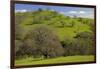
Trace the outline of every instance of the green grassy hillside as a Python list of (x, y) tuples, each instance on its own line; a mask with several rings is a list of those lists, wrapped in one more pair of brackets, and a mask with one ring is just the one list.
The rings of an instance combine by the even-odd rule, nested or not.
[(47, 10), (43, 10), (41, 11), (28, 12), (22, 13), (16, 13), (15, 15), (16, 23), (20, 25), (20, 26), (23, 30), (25, 32), (22, 32), (23, 36), (24, 39), (24, 37), (27, 32), (28, 31), (32, 29), (34, 29), (34, 27), (41, 25), (46, 25), (50, 27), (50, 28), (54, 30), (55, 34), (56, 32), (57, 34), (58, 35), (60, 40), (64, 40), (63, 39), (68, 37), (69, 38), (73, 38), (77, 33), (87, 31), (91, 32), (89, 24), (90, 25), (93, 21), (92, 19), (84, 18), (80, 18), (74, 17), (72, 18), (68, 16), (62, 15), (64, 14), (59, 14), (58, 12), (54, 11)]

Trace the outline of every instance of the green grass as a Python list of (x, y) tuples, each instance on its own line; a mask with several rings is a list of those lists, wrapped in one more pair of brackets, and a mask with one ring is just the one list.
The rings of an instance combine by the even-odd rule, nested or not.
[(22, 65), (35, 65), (46, 64), (50, 64), (63, 63), (68, 63), (81, 62), (85, 62), (94, 61), (94, 56), (92, 55), (88, 56), (74, 56), (60, 57), (48, 59), (40, 59), (42, 58), (37, 59), (39, 58), (35, 59), (31, 57), (29, 58), (16, 60), (15, 64), (17, 65), (15, 66)]
[[(67, 19), (66, 16), (59, 14), (55, 14), (55, 17), (52, 17), (51, 19), (50, 14), (51, 16), (54, 15), (52, 11), (44, 11), (35, 13), (34, 14), (31, 12), (27, 13), (28, 12), (22, 14), (25, 16), (25, 17), (20, 24), (21, 26), (24, 30), (25, 31), (21, 34), (23, 34), (23, 39), (24, 37), (24, 36), (27, 32), (28, 31), (31, 29), (33, 29), (37, 26), (42, 25), (46, 25), (50, 26), (52, 29), (53, 27), (53, 29), (58, 36), (60, 40), (61, 41), (68, 37), (71, 38), (73, 38), (76, 34), (77, 33), (86, 31), (90, 31), (88, 23), (86, 24), (82, 24), (84, 23), (80, 22), (76, 19), (70, 18), (72, 19)], [(62, 27), (64, 28), (57, 27), (55, 26), (61, 25), (60, 21), (64, 21), (64, 23), (69, 25), (70, 23), (70, 22), (74, 21), (74, 26), (72, 27)], [(40, 19), (42, 15), (42, 18), (46, 17), (44, 16), (49, 17), (49, 20), (44, 19), (46, 20), (41, 20), (39, 21), (43, 23), (39, 24), (34, 24), (33, 22), (35, 19), (34, 18), (35, 17), (37, 17), (37, 20), (39, 17)], [(20, 13), (21, 14), (17, 13), (16, 13), (16, 15), (23, 15)], [(28, 24), (33, 24), (31, 25), (26, 25)], [(82, 19), (83, 21), (86, 19)], [(52, 25), (48, 25), (49, 23)], [(88, 18), (87, 20), (89, 20)], [(34, 15), (34, 16), (33, 18), (33, 16)]]
[[(62, 28), (49, 26), (47, 25), (49, 27), (55, 32), (61, 41), (65, 39), (66, 38), (73, 38), (78, 32), (89, 31), (89, 27), (86, 25), (84, 25), (80, 27), (81, 26), (75, 27), (77, 26), (73, 27), (64, 27)], [(38, 24), (30, 25), (26, 25), (22, 24), (23, 29), (26, 31), (27, 34), (27, 30), (28, 31), (35, 28), (36, 27), (42, 25), (46, 25), (44, 24)], [(26, 32), (22, 33), (25, 34), (25, 33)]]

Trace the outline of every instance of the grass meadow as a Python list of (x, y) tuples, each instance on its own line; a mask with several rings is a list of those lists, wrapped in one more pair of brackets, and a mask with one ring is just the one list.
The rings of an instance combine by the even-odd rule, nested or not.
[(16, 66), (23, 65), (35, 65), (39, 64), (37, 65), (46, 64), (51, 64), (64, 63), (71, 63), (75, 62), (73, 63), (82, 62), (89, 62), (94, 61), (94, 56), (92, 55), (88, 55), (90, 56), (72, 56), (62, 57), (52, 58), (48, 59), (36, 58), (29, 57), (29, 58), (20, 59), (16, 60), (15, 64), (16, 62)]

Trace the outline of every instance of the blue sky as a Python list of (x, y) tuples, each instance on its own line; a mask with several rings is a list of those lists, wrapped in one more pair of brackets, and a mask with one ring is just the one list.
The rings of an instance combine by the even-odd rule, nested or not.
[(29, 4), (15, 4), (15, 12), (22, 12), (35, 11), (39, 9), (39, 8), (46, 9), (51, 9), (49, 10), (60, 12), (58, 13), (63, 14), (67, 16), (71, 16), (75, 15), (79, 17), (90, 18), (94, 18), (94, 8), (90, 8), (76, 7), (62, 6), (55, 6), (41, 5), (35, 5), (31, 4), (33, 5)]

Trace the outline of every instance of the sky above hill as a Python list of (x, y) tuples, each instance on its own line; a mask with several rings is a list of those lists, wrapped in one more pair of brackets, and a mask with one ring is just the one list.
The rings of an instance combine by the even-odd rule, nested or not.
[(86, 18), (94, 18), (94, 8), (90, 8), (80, 7), (76, 7), (62, 6), (55, 6), (45, 5), (41, 5), (27, 4), (15, 4), (15, 12), (24, 12), (35, 11), (39, 9), (40, 8), (44, 10), (48, 9), (54, 11), (58, 12), (58, 13), (68, 16), (72, 16), (70, 17), (74, 16)]

